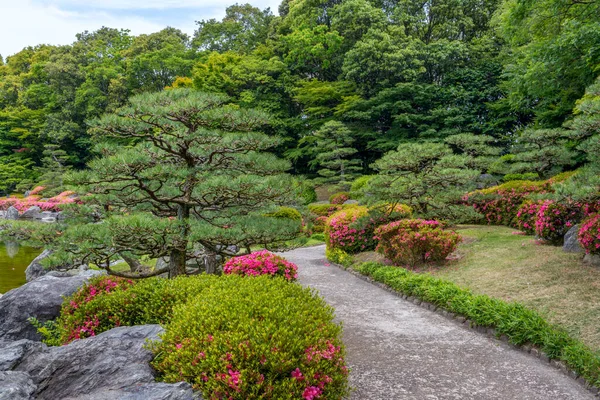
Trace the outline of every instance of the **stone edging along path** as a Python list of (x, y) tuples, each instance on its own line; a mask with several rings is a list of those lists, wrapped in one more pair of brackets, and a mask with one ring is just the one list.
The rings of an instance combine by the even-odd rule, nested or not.
[(327, 302), (335, 308), (337, 319), (343, 324), (348, 363), (351, 369), (350, 382), (355, 389), (350, 400), (399, 399), (413, 400), (422, 399), (479, 399), (483, 400), (536, 399), (542, 400), (557, 399), (596, 399), (595, 393), (587, 389), (561, 362), (549, 362), (547, 357), (536, 349), (518, 348), (494, 337), (496, 332), (479, 327), (472, 328), (470, 322), (419, 300), (408, 297), (353, 271), (346, 270), (329, 263), (324, 257), (324, 245), (287, 252), (284, 256), (299, 266), (299, 283), (317, 289)]

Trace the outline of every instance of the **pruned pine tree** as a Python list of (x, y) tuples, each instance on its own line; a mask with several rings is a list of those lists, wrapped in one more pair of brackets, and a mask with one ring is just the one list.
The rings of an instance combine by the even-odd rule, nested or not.
[[(187, 89), (176, 89), (152, 94), (144, 94), (133, 97), (128, 106), (92, 122), (91, 129), (97, 142), (96, 151), (100, 156), (89, 163), (87, 170), (70, 174), (67, 179), (78, 188), (84, 204), (75, 214), (82, 218), (74, 218), (52, 246), (56, 250), (53, 263), (76, 262), (92, 262), (114, 275), (135, 278), (141, 278), (167, 273), (171, 277), (186, 274), (186, 265), (201, 260), (206, 264), (196, 271), (216, 272), (218, 256), (234, 255), (233, 245), (248, 250), (255, 244), (268, 245), (297, 237), (300, 223), (265, 216), (279, 205), (289, 205), (296, 201), (297, 186), (289, 175), (284, 173), (289, 167), (288, 163), (265, 151), (276, 144), (277, 140), (257, 131), (268, 122), (266, 114), (255, 110), (242, 109), (229, 105), (227, 96), (199, 92)], [(144, 265), (145, 260), (168, 256), (168, 265), (153, 270)], [(109, 264), (117, 258), (123, 258), (131, 267), (131, 272), (116, 272)], [(90, 215), (89, 208), (97, 210)]]
[(354, 141), (351, 130), (347, 128), (344, 124), (338, 121), (329, 121), (313, 134), (316, 147), (317, 154), (314, 161), (320, 168), (317, 173), (322, 177), (316, 179), (317, 183), (323, 183), (334, 184), (340, 186), (349, 186), (352, 180), (362, 171), (361, 160), (357, 158), (352, 158), (359, 152), (352, 145)]

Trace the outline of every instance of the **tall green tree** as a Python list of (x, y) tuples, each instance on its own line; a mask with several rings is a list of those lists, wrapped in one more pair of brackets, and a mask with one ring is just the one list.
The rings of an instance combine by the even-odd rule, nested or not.
[(334, 184), (340, 187), (348, 188), (352, 180), (363, 170), (361, 160), (356, 157), (358, 151), (353, 147), (354, 139), (352, 136), (352, 131), (339, 121), (329, 121), (318, 130), (313, 133), (311, 140), (317, 153), (313, 163), (320, 167), (318, 173), (321, 177), (316, 180), (320, 183), (325, 183)]
[[(185, 89), (175, 89), (152, 94), (145, 94), (133, 97), (128, 106), (91, 123), (100, 156), (88, 163), (88, 169), (68, 176), (68, 182), (77, 186), (85, 205), (76, 208), (75, 217), (49, 246), (55, 250), (53, 262), (58, 263), (92, 262), (114, 275), (139, 278), (168, 273), (170, 277), (185, 274), (188, 261), (203, 261), (206, 272), (215, 272), (218, 255), (235, 255), (232, 245), (247, 249), (256, 244), (266, 245), (295, 237), (299, 231), (299, 222), (267, 217), (277, 206), (293, 204), (296, 200), (296, 188), (293, 179), (283, 173), (290, 165), (265, 151), (277, 142), (258, 131), (269, 121), (263, 112), (229, 106), (227, 97)], [(169, 257), (168, 266), (152, 270), (143, 266), (144, 258)], [(114, 271), (109, 264), (117, 257), (121, 257), (131, 266), (132, 272)]]

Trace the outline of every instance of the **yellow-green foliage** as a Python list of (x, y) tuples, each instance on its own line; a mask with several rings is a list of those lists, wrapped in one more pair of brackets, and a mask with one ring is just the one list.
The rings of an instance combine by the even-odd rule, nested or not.
[(486, 195), (490, 194), (494, 194), (500, 191), (509, 191), (513, 190), (517, 192), (530, 192), (534, 189), (544, 190), (545, 189), (549, 189), (550, 185), (547, 181), (541, 181), (519, 180), (513, 180), (515, 181), (510, 181), (497, 186), (479, 190), (472, 193), (480, 193)]
[(295, 221), (302, 221), (302, 217), (301, 213), (297, 210), (293, 208), (289, 207), (280, 207), (279, 209), (271, 213), (266, 214), (266, 216), (271, 217), (277, 218), (288, 219)]
[(381, 213), (391, 216), (395, 219), (410, 218), (412, 215), (413, 210), (410, 206), (403, 204), (395, 204), (395, 205), (388, 203), (381, 203), (369, 207), (369, 213)]
[(351, 266), (354, 261), (353, 257), (349, 254), (340, 249), (336, 248), (330, 249), (332, 248), (326, 248), (326, 258), (330, 261), (339, 265), (341, 265), (347, 268)]
[(341, 329), (334, 321), (334, 310), (311, 290), (282, 280), (263, 277), (246, 278), (237, 276), (228, 276), (220, 279), (201, 295), (176, 308), (161, 341), (151, 344), (156, 357), (152, 363), (158, 372), (161, 380), (174, 383), (185, 379), (209, 399), (302, 399), (304, 394), (313, 392), (323, 399), (341, 399), (348, 394), (347, 371), (344, 362), (344, 350), (340, 339)]
[(366, 175), (355, 179), (351, 184), (350, 193), (352, 197), (356, 197), (357, 198), (362, 196), (363, 194), (362, 192), (363, 190), (372, 178), (374, 178), (374, 175)]

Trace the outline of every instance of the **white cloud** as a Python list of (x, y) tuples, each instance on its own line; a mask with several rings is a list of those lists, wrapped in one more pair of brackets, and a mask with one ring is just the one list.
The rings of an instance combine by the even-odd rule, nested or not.
[[(224, 15), (226, 6), (237, 2), (244, 4), (245, 0), (233, 0), (224, 2), (222, 0), (45, 0), (0, 0), (0, 54), (5, 57), (13, 54), (28, 46), (43, 44), (63, 45), (72, 43), (77, 33), (96, 30), (104, 26), (115, 28), (130, 29), (134, 35), (159, 31), (167, 26), (173, 26), (191, 35), (195, 28), (194, 20), (214, 18), (220, 18)], [(168, 8), (175, 10), (182, 8), (196, 8), (197, 12), (192, 15), (185, 13), (173, 23), (173, 19), (163, 21), (160, 10)], [(261, 8), (270, 7), (276, 12), (280, 0), (249, 0), (254, 5)], [(150, 19), (147, 12), (142, 15), (136, 15), (136, 10), (157, 10)]]

